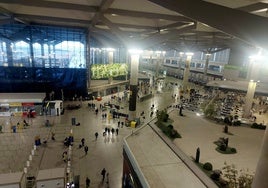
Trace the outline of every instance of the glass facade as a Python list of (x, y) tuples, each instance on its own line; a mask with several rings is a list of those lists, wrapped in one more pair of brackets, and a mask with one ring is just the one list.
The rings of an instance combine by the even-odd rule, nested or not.
[(88, 66), (86, 61), (87, 33), (87, 29), (77, 28), (69, 28), (52, 26), (13, 24), (0, 25), (0, 92), (44, 92), (48, 93), (54, 91), (56, 96), (62, 96), (63, 92), (66, 98), (75, 95), (84, 95), (87, 91)]
[(27, 26), (20, 24), (14, 25), (4, 25), (0, 26), (0, 44), (1, 42), (0, 51), (0, 66), (30, 67), (60, 68), (86, 68), (85, 56), (86, 54), (86, 32), (84, 29), (68, 28), (64, 28), (48, 26), (39, 26), (35, 25), (31, 26)]

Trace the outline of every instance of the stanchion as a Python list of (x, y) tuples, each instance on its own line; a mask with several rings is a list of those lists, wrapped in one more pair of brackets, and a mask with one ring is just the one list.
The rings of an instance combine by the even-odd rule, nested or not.
[(30, 161), (26, 161), (26, 166), (29, 167), (30, 165)]

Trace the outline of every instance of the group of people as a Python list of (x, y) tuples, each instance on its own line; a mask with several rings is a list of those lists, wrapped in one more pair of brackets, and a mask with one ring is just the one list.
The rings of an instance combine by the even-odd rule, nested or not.
[(72, 146), (73, 140), (73, 136), (68, 136), (70, 137), (66, 137), (64, 140), (64, 146), (68, 146), (66, 147)]
[(79, 144), (79, 149), (84, 148), (85, 155), (89, 154), (88, 153), (88, 147), (89, 146), (85, 145), (85, 138), (82, 138), (81, 140), (81, 144)]
[(119, 130), (120, 129), (116, 128), (117, 129), (111, 128), (112, 129), (105, 127), (105, 129), (103, 133), (103, 136), (110, 135), (108, 134), (112, 133), (112, 136), (115, 132), (117, 136), (119, 132)]

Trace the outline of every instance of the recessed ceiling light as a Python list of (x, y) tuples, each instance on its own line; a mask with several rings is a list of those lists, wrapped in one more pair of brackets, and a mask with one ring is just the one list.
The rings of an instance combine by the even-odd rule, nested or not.
[(117, 14), (110, 14), (113, 16), (117, 16)]

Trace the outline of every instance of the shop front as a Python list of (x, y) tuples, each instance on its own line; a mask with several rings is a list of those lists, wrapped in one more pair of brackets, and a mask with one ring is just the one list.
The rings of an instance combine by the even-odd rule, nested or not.
[(45, 93), (1, 93), (0, 98), (0, 116), (15, 116), (34, 117), (40, 113), (42, 109), (43, 104), (45, 97)]

